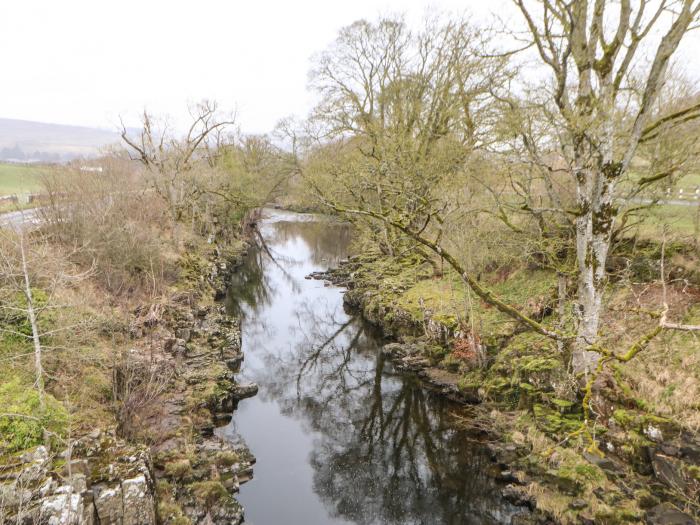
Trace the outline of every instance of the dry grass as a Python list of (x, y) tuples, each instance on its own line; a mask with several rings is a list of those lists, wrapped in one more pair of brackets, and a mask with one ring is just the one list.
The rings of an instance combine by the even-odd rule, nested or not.
[(89, 173), (67, 170), (46, 181), (50, 203), (42, 209), (48, 232), (54, 240), (70, 250), (72, 260), (85, 268), (93, 266), (98, 283), (112, 296), (126, 296), (144, 294), (154, 297), (162, 293), (165, 284), (175, 279), (175, 263), (177, 256), (171, 242), (166, 210), (161, 198), (149, 191), (132, 165), (115, 162), (106, 165), (103, 173)]
[[(563, 478), (577, 484), (579, 488), (575, 495), (566, 493), (558, 489), (555, 483), (545, 482), (541, 479), (528, 484), (526, 491), (536, 499), (538, 508), (552, 515), (558, 523), (567, 524), (580, 523), (579, 512), (572, 509), (571, 504), (576, 499), (585, 501), (583, 513), (589, 517), (595, 517), (597, 523), (614, 523), (629, 522), (631, 517), (640, 516), (641, 512), (633, 498), (614, 498), (617, 502), (613, 505), (599, 499), (600, 489), (603, 494), (619, 494), (619, 490), (601, 469), (588, 462), (576, 450), (562, 447), (526, 421), (519, 422), (528, 426), (524, 428), (525, 440), (532, 445), (532, 457), (537, 458), (537, 465), (548, 473), (543, 477)], [(624, 515), (629, 519), (619, 519)]]
[[(682, 421), (685, 426), (696, 431), (700, 430), (700, 334), (692, 332), (666, 331), (659, 336), (640, 354), (620, 369), (636, 401), (656, 413)], [(618, 290), (611, 302), (611, 310), (607, 317), (607, 344), (622, 353), (639, 335), (652, 328), (656, 321), (647, 315), (630, 313), (632, 309), (659, 310), (661, 302), (661, 285), (649, 284)], [(700, 324), (700, 290), (680, 282), (668, 287), (668, 298), (671, 319), (678, 322)]]

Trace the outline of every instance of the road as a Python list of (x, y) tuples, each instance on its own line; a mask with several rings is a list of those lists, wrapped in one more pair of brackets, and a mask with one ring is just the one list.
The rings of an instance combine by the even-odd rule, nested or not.
[(27, 226), (36, 225), (40, 221), (39, 208), (32, 208), (23, 210), (8, 212), (0, 214), (0, 228), (5, 228), (16, 229), (23, 225)]

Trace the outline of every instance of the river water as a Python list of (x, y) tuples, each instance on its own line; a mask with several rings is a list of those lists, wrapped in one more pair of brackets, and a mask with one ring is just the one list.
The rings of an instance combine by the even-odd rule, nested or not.
[(323, 217), (266, 209), (260, 225), (261, 240), (233, 279), (226, 301), (229, 312), (242, 315), (242, 338), (245, 360), (240, 377), (259, 383), (258, 396), (241, 401), (231, 423), (218, 431), (232, 441), (243, 439), (257, 458), (253, 480), (241, 486), (239, 500), (245, 507), (246, 523), (255, 525), (408, 524), (482, 524), (509, 523), (515, 509), (501, 500), (498, 488), (487, 473), (491, 467), (483, 444), (474, 441), (453, 419), (462, 409), (425, 389), (414, 376), (396, 371), (380, 352), (382, 337), (359, 317), (343, 310), (342, 289), (304, 278), (312, 272), (329, 269), (346, 257), (352, 234), (348, 226)]

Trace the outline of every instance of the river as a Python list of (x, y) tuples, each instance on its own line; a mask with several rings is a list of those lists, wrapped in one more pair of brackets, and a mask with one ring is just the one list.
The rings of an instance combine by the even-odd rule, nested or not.
[(312, 272), (325, 270), (347, 257), (352, 234), (349, 226), (324, 217), (265, 209), (260, 228), (262, 240), (249, 254), (234, 278), (226, 300), (229, 311), (242, 316), (242, 337), (245, 360), (240, 376), (259, 384), (259, 395), (241, 402), (230, 424), (217, 431), (229, 440), (244, 440), (257, 458), (253, 480), (243, 485), (238, 499), (245, 506), (246, 522), (253, 525), (418, 524), (482, 524), (509, 523), (516, 509), (502, 501), (484, 445), (455, 423), (455, 415), (463, 414), (462, 408), (425, 389), (415, 376), (397, 371), (381, 354), (382, 336), (358, 316), (343, 310), (342, 289), (305, 277)]

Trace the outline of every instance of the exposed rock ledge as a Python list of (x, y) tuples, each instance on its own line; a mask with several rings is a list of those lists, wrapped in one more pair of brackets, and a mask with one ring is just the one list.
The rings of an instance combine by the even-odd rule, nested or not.
[[(45, 523), (49, 525), (78, 524), (107, 524), (114, 523), (151, 525), (156, 523), (156, 503), (153, 470), (147, 448), (129, 445), (115, 437), (113, 433), (106, 433), (98, 430), (74, 443), (71, 451), (65, 450), (60, 455), (60, 462), (53, 461), (47, 447), (40, 446), (22, 455), (14, 474), (4, 474), (6, 483), (0, 485), (1, 521), (3, 511), (12, 516), (16, 523)], [(62, 467), (55, 467), (62, 461)]]

